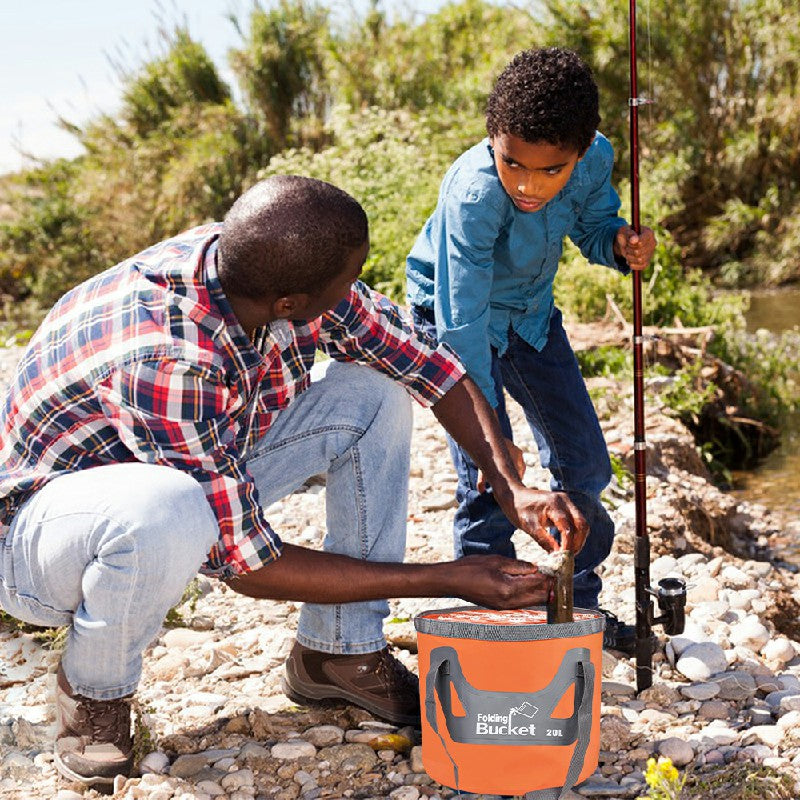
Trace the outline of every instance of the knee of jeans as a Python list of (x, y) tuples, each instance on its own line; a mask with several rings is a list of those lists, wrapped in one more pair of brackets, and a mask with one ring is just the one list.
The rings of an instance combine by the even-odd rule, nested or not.
[(578, 491), (596, 497), (607, 487), (611, 480), (612, 475), (611, 464), (607, 451), (604, 446), (601, 451), (596, 451), (591, 458), (586, 460), (581, 471), (583, 475), (574, 475), (568, 484), (567, 491)]
[(589, 550), (594, 556), (594, 560), (598, 564), (604, 560), (610, 554), (615, 534), (615, 526), (607, 511), (598, 503), (596, 510), (589, 521), (590, 525), (590, 532), (585, 546), (588, 546)]
[(163, 572), (166, 566), (177, 575), (189, 574), (197, 570), (218, 538), (218, 525), (201, 485), (190, 475), (170, 467), (158, 467), (149, 471), (148, 478), (137, 490), (135, 516), (129, 512), (120, 521), (120, 530), (127, 534), (132, 547), (136, 549), (136, 557), (140, 568)]

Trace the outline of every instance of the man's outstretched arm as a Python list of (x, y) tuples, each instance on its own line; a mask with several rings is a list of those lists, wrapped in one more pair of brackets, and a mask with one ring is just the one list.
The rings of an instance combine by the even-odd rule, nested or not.
[(256, 598), (324, 603), (340, 603), (404, 597), (459, 597), (476, 604), (493, 608), (517, 608), (546, 603), (551, 587), (551, 578), (541, 575), (530, 563), (498, 556), (468, 556), (457, 561), (431, 564), (415, 564), (371, 562), (336, 554), (321, 552), (284, 543), (281, 557), (254, 571), (229, 580), (228, 585), (239, 593)]
[(532, 536), (541, 546), (550, 551), (559, 547), (547, 529), (552, 525), (560, 531), (562, 548), (578, 552), (582, 547), (588, 533), (588, 525), (577, 508), (565, 493), (533, 490), (524, 486), (519, 478), (495, 413), (476, 384), (469, 377), (464, 377), (432, 406), (433, 413), (448, 432), (470, 455), (491, 486), (499, 505), (512, 523)]

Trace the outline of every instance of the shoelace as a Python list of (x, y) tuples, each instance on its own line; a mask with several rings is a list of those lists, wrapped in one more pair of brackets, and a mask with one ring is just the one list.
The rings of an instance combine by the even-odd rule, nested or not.
[(379, 653), (378, 666), (377, 664), (376, 673), (388, 688), (398, 688), (413, 691), (415, 694), (418, 690), (417, 678), (401, 662), (389, 654), (388, 650), (384, 650)]

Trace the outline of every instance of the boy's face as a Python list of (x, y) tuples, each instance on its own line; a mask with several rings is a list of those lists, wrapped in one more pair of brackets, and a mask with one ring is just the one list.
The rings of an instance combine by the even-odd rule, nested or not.
[(570, 178), (573, 170), (583, 154), (571, 149), (567, 149), (545, 142), (531, 143), (507, 133), (500, 133), (490, 138), (494, 154), (495, 164), (501, 184), (519, 210), (532, 213), (538, 211), (560, 192)]

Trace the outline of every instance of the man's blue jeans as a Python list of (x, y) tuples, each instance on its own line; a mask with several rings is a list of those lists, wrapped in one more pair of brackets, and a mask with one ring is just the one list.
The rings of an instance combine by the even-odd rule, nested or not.
[[(537, 445), (542, 466), (551, 472), (551, 489), (566, 492), (590, 525), (590, 534), (575, 563), (574, 602), (578, 607), (597, 608), (602, 579), (593, 571), (610, 553), (614, 535), (614, 525), (598, 497), (611, 479), (610, 461), (597, 417), (563, 326), (561, 312), (556, 308), (551, 318), (547, 345), (539, 352), (510, 329), (508, 349), (501, 357), (492, 349), (492, 374), (500, 401), (496, 410), (504, 435), (512, 440), (512, 430), (505, 406), (503, 387), (522, 408)], [(482, 493), (477, 491), (478, 470), (470, 456), (448, 436), (451, 454), (458, 478), (456, 497), (459, 503), (454, 519), (454, 549), (456, 558), (466, 555), (494, 553), (514, 557), (515, 551), (511, 538), (514, 528), (500, 509), (490, 489)], [(433, 310), (413, 307), (415, 326), (436, 338)]]
[[(71, 687), (80, 694), (97, 699), (111, 699), (133, 693), (140, 678), (142, 653), (158, 632), (169, 608), (177, 603), (218, 537), (218, 525), (199, 483), (187, 473), (165, 466), (133, 462), (101, 466), (59, 476), (32, 495), (20, 508), (0, 546), (0, 607), (22, 621), (49, 626), (68, 626), (69, 632), (62, 664)], [(365, 560), (400, 563), (404, 557), (412, 415), (409, 395), (398, 383), (365, 366), (327, 362), (314, 367), (311, 386), (278, 414), (273, 425), (246, 458), (264, 508), (292, 492), (313, 475), (327, 473), (325, 550)], [(304, 604), (296, 638), (305, 646), (332, 653), (365, 653), (385, 647), (382, 622), (390, 609), (386, 600), (343, 604)]]

